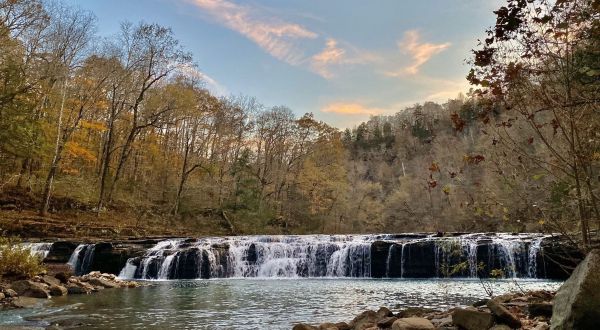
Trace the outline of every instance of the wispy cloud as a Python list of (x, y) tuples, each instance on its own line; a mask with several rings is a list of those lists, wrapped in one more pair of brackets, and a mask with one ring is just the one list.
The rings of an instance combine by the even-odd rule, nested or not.
[(239, 33), (254, 42), (266, 52), (276, 58), (292, 65), (300, 65), (305, 59), (304, 53), (295, 42), (300, 39), (313, 39), (318, 37), (318, 34), (298, 24), (288, 22), (251, 7), (237, 4), (226, 0), (187, 0), (192, 4), (201, 9), (219, 23), (234, 31)]
[(335, 102), (327, 105), (320, 111), (327, 113), (331, 113), (343, 115), (376, 115), (385, 112), (385, 110), (380, 108), (370, 107), (354, 102)]
[(326, 42), (325, 47), (321, 52), (314, 55), (311, 60), (310, 68), (316, 73), (327, 79), (334, 78), (333, 67), (342, 65), (363, 64), (376, 61), (378, 60), (378, 56), (369, 52), (359, 50), (349, 45), (350, 44), (340, 45), (339, 41), (330, 37)]
[(452, 44), (448, 43), (435, 44), (433, 43), (426, 43), (422, 42), (419, 32), (416, 30), (405, 31), (404, 38), (398, 42), (398, 47), (402, 53), (409, 55), (411, 59), (411, 63), (400, 70), (391, 71), (387, 71), (386, 74), (393, 77), (408, 75), (414, 75), (418, 73), (420, 68), (435, 55), (447, 49)]

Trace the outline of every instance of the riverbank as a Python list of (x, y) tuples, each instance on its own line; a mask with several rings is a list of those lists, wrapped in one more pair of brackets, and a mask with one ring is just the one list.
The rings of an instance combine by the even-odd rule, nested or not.
[(483, 299), (468, 307), (462, 308), (454, 308), (443, 311), (425, 308), (408, 308), (396, 313), (385, 307), (382, 307), (376, 311), (370, 310), (364, 311), (349, 322), (325, 323), (318, 325), (300, 324), (294, 325), (293, 330), (382, 330), (386, 329), (399, 330), (456, 330), (460, 329), (477, 330), (503, 330), (518, 329), (545, 330), (549, 329), (549, 324), (552, 314), (552, 301), (555, 295), (554, 291), (540, 290), (535, 291), (505, 294), (491, 299)]
[(69, 271), (52, 274), (46, 274), (35, 276), (29, 279), (12, 279), (2, 278), (0, 281), (0, 311), (5, 310), (19, 308), (25, 308), (34, 305), (42, 300), (46, 300), (55, 297), (70, 295), (92, 294), (106, 289), (131, 288), (136, 288), (142, 285), (138, 282), (118, 279), (115, 275), (106, 273), (94, 272), (81, 276), (71, 276)]

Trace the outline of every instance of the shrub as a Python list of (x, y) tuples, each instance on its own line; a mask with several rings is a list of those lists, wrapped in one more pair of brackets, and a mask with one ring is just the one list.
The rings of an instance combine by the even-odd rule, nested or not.
[(20, 244), (20, 240), (15, 238), (8, 238), (0, 237), (0, 276), (7, 277), (32, 277), (41, 273), (45, 270), (42, 264), (41, 258), (31, 253), (30, 249)]

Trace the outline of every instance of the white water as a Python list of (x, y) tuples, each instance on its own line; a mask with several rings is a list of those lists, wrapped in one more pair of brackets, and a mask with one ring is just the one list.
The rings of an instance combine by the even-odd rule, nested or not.
[(22, 243), (22, 246), (30, 250), (32, 255), (36, 255), (42, 259), (46, 258), (50, 251), (51, 246), (52, 248), (52, 243)]
[[(410, 255), (413, 250), (433, 245), (434, 260), (429, 261), (435, 266), (435, 273), (431, 277), (440, 277), (440, 267), (464, 260), (468, 265), (465, 276), (478, 277), (478, 249), (487, 246), (490, 262), (502, 268), (507, 278), (534, 277), (537, 271), (536, 255), (540, 252), (543, 236), (535, 234), (468, 234), (454, 237), (436, 237), (432, 235), (325, 235), (214, 237), (195, 240), (178, 239), (162, 241), (147, 251), (141, 260), (129, 260), (119, 276), (125, 278), (158, 279), (230, 277), (237, 278), (257, 277), (262, 278), (327, 277), (372, 277), (371, 247), (373, 242), (382, 241), (390, 244), (385, 259), (385, 268), (375, 277), (390, 277), (393, 266), (403, 279), (415, 262), (427, 262)], [(400, 268), (394, 264), (392, 253), (400, 253)], [(459, 247), (453, 250), (447, 247)]]
[(79, 244), (71, 255), (68, 264), (73, 270), (76, 275), (82, 275), (87, 273), (91, 264), (92, 263), (95, 249), (95, 244)]

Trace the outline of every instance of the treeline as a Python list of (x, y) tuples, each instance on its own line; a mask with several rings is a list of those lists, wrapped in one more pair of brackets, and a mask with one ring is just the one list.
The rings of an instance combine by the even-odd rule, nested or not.
[(206, 90), (190, 55), (183, 50), (169, 29), (153, 24), (123, 24), (120, 34), (104, 40), (94, 34), (94, 15), (64, 6), (33, 1), (0, 1), (0, 189), (26, 190), (39, 197), (39, 213), (53, 212), (53, 197), (70, 197), (85, 204), (89, 213), (132, 212), (143, 219), (152, 214), (169, 223), (194, 223), (212, 229), (215, 223), (233, 233), (384, 232), (419, 231), (534, 231), (578, 233), (573, 239), (587, 250), (600, 223), (599, 201), (600, 139), (600, 21), (598, 0), (546, 1), (510, 0), (495, 13), (497, 20), (473, 54), (469, 79), (475, 89), (441, 105), (426, 101), (389, 116), (376, 116), (354, 128), (340, 132), (308, 114), (298, 118), (286, 106), (266, 107), (251, 97), (216, 97)]
[(119, 34), (104, 40), (95, 35), (95, 17), (90, 13), (60, 4), (25, 0), (0, 2), (1, 85), (0, 106), (0, 186), (28, 190), (40, 197), (39, 213), (44, 215), (52, 210), (52, 197), (56, 195), (68, 196), (87, 204), (91, 212), (101, 213), (113, 209), (149, 210), (164, 216), (190, 216), (215, 213), (229, 220), (226, 212), (231, 212), (236, 219), (241, 219), (242, 231), (260, 230), (270, 222), (284, 227), (302, 222), (307, 218), (325, 212), (339, 187), (332, 180), (343, 180), (343, 152), (337, 130), (316, 120), (309, 113), (297, 119), (287, 107), (266, 107), (249, 97), (217, 98), (206, 90), (189, 54), (184, 51), (169, 29), (155, 24), (123, 24)]

